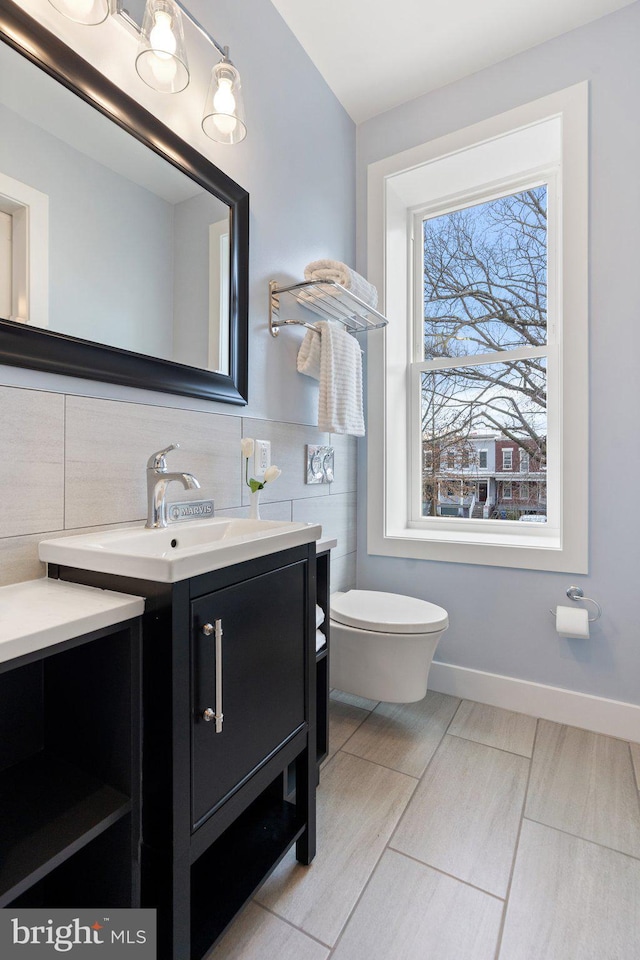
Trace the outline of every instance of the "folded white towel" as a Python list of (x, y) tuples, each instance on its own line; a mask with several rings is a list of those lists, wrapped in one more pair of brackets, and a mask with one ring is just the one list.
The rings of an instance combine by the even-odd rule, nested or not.
[(325, 321), (317, 321), (317, 332), (309, 331), (303, 341), (298, 355), (297, 370), (318, 380), (316, 353), (320, 354), (318, 417), (318, 426), (321, 431), (359, 436), (365, 436), (362, 385), (362, 357), (360, 347), (356, 340), (336, 324)]
[(366, 303), (375, 308), (378, 302), (378, 290), (363, 277), (343, 262), (327, 259), (321, 259), (308, 264), (304, 272), (305, 280), (329, 280), (337, 282)]
[(320, 320), (317, 325), (320, 329), (321, 345), (321, 359), (318, 422), (319, 429), (326, 432), (359, 436), (365, 436), (363, 409), (362, 378), (362, 357), (360, 347), (356, 339), (334, 324)]
[(301, 344), (297, 357), (297, 368), (298, 372), (320, 381), (320, 367), (321, 339), (318, 333), (313, 330), (308, 330)]
[(326, 637), (319, 628), (316, 632), (316, 653), (326, 644)]
[(324, 612), (320, 606), (316, 604), (316, 629), (320, 627), (320, 625), (324, 622), (325, 616)]

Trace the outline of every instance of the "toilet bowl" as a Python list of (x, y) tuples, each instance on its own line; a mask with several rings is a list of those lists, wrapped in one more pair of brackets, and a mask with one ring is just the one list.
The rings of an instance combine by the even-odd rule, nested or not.
[(404, 703), (420, 700), (426, 695), (429, 670), (438, 641), (448, 626), (448, 611), (432, 603), (408, 596), (376, 591), (351, 590), (335, 593), (330, 598), (330, 686), (342, 691), (375, 700)]

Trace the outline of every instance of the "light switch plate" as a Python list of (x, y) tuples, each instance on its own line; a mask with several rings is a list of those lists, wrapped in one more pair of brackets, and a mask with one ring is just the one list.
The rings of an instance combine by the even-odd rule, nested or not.
[(254, 446), (254, 478), (261, 479), (264, 477), (266, 470), (271, 464), (271, 445), (270, 441), (256, 439)]
[(306, 478), (305, 482), (308, 484), (331, 483), (334, 478), (334, 448), (331, 446), (319, 445), (306, 445)]

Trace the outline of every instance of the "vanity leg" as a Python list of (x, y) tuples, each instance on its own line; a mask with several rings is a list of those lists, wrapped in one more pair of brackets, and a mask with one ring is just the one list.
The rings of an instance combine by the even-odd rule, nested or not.
[(315, 730), (314, 737), (310, 739), (308, 747), (298, 758), (296, 762), (296, 804), (301, 816), (305, 819), (307, 826), (305, 831), (296, 844), (296, 859), (303, 864), (309, 864), (313, 861), (316, 851), (316, 815), (315, 792), (317, 771), (315, 755)]

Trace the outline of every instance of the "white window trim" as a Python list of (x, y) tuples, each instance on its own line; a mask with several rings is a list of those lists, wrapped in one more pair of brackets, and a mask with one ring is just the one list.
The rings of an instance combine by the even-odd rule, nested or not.
[(39, 327), (47, 327), (49, 322), (49, 258), (48, 195), (0, 172), (0, 209), (10, 214), (13, 220), (13, 244), (12, 311), (9, 319)]
[(221, 317), (228, 317), (230, 298), (229, 281), (230, 267), (229, 221), (227, 218), (209, 225), (209, 328), (208, 369), (229, 375), (229, 323), (221, 323)]
[[(513, 470), (513, 448), (502, 448), (501, 452), (502, 454), (502, 470)], [(505, 454), (509, 455), (508, 466), (505, 458)]]
[(411, 281), (393, 280), (406, 274), (406, 256), (401, 263), (393, 247), (387, 247), (387, 234), (407, 237), (407, 206), (395, 191), (394, 178), (444, 156), (452, 155), (553, 117), (561, 117), (563, 170), (562, 199), (562, 314), (566, 349), (548, 350), (549, 364), (557, 363), (563, 374), (560, 396), (550, 398), (550, 409), (562, 410), (556, 431), (561, 442), (563, 489), (558, 498), (558, 526), (540, 525), (533, 535), (520, 532), (523, 525), (502, 521), (499, 532), (487, 531), (487, 522), (470, 520), (456, 524), (444, 523), (440, 530), (415, 529), (407, 519), (409, 489), (389, 495), (392, 477), (398, 474), (398, 463), (409, 464), (409, 430), (398, 429), (398, 409), (407, 410), (409, 356), (400, 356), (397, 347), (393, 349), (386, 330), (368, 337), (368, 442), (367, 549), (370, 554), (581, 573), (588, 573), (588, 379), (588, 84), (584, 82), (369, 166), (368, 217), (368, 276), (382, 294), (382, 306), (392, 324), (404, 324), (411, 294)]

